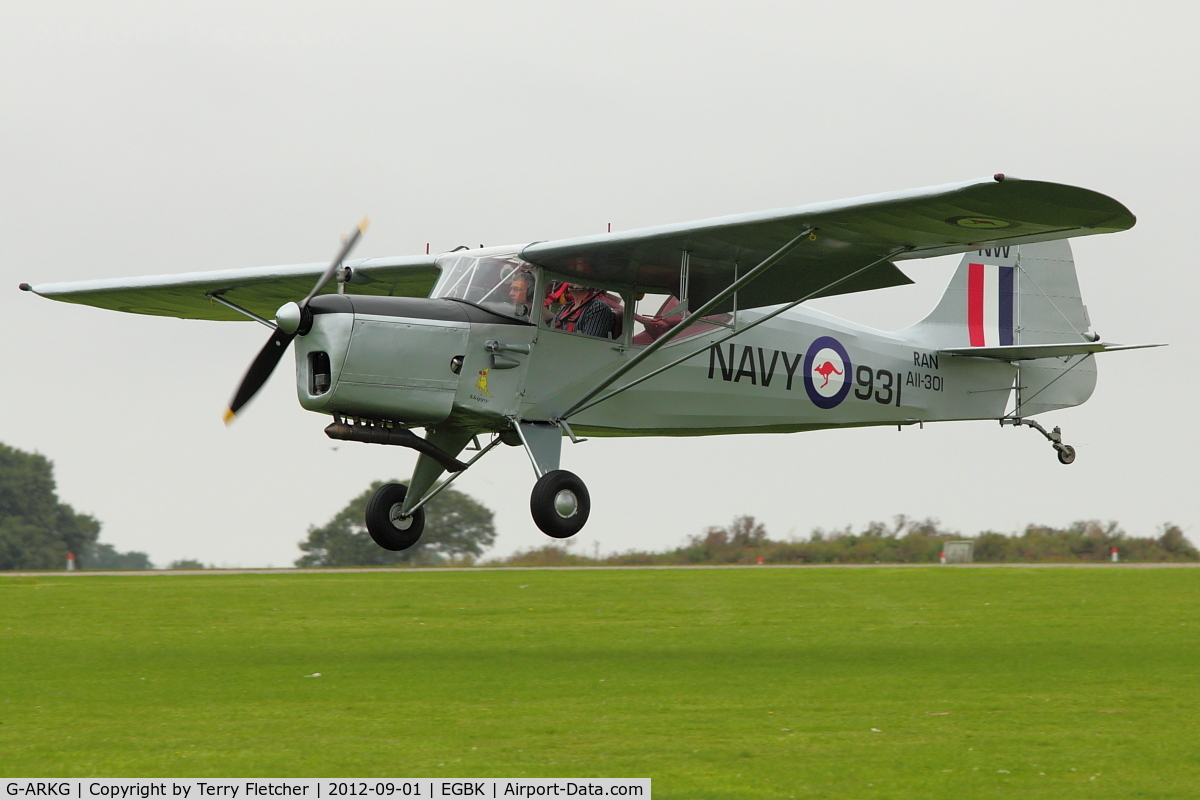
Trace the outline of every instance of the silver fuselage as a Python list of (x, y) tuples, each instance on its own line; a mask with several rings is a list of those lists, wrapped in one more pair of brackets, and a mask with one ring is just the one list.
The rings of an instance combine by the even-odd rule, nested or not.
[[(714, 346), (732, 330), (717, 327), (667, 344), (615, 384), (619, 386), (694, 351), (690, 360), (569, 418), (576, 432), (609, 436), (680, 435), (794, 431), (946, 420), (993, 419), (1003, 416), (1017, 368), (1005, 362), (941, 355), (911, 334), (882, 332), (798, 307)], [(599, 339), (516, 320), (458, 300), (329, 295), (316, 299), (313, 330), (296, 340), (297, 388), (301, 404), (309, 410), (424, 427), (445, 421), (478, 432), (507, 428), (513, 419), (555, 421), (591, 388), (639, 351), (627, 335), (623, 341)], [(737, 313), (734, 326), (744, 329), (771, 309), (753, 309)]]

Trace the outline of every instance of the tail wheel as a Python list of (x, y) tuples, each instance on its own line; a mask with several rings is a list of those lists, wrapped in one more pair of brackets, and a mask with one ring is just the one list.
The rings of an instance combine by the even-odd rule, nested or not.
[(407, 493), (407, 487), (401, 484), (391, 483), (382, 486), (376, 490), (368, 502), (365, 517), (366, 525), (371, 538), (381, 547), (390, 551), (402, 551), (416, 544), (422, 534), (425, 518), (424, 509), (420, 509), (408, 516), (401, 516), (400, 511)]
[(1056, 446), (1058, 460), (1064, 465), (1068, 465), (1074, 462), (1076, 457), (1076, 452), (1072, 445), (1062, 445), (1057, 447)]
[(551, 537), (563, 539), (573, 536), (583, 528), (590, 514), (590, 496), (582, 480), (573, 473), (563, 470), (555, 470), (545, 474), (536, 482), (531, 495), (530, 507), (532, 516), (539, 529)]

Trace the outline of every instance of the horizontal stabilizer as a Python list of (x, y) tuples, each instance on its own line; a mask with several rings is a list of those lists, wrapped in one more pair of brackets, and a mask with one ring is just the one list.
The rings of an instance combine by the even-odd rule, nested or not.
[(1059, 358), (1096, 353), (1164, 346), (1164, 344), (1146, 344), (1124, 345), (1102, 342), (1078, 342), (1076, 343), (1058, 343), (979, 347), (957, 347), (938, 350), (939, 354), (990, 359), (1006, 361), (1020, 361), (1051, 358)]

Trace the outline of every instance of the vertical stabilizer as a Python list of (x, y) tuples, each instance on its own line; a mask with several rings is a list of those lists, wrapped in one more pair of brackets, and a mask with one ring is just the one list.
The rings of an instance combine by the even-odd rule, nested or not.
[[(1067, 239), (1033, 244), (971, 251), (964, 256), (938, 305), (925, 319), (903, 333), (931, 348), (993, 347), (1026, 344), (1075, 343), (1094, 340), (1088, 315), (1081, 296), (1070, 246)], [(1097, 381), (1093, 355), (1019, 361), (1013, 415), (1023, 417), (1083, 403), (1090, 397)]]

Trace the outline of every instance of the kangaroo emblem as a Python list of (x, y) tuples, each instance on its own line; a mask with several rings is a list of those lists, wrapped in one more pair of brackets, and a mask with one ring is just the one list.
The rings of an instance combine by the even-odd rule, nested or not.
[(829, 360), (822, 364), (813, 368), (813, 371), (823, 377), (824, 381), (819, 388), (824, 388), (828, 383), (831, 374), (843, 375), (842, 371), (837, 369)]
[(491, 368), (486, 368), (478, 372), (479, 376), (476, 384), (477, 388), (487, 397), (492, 397), (488, 389), (488, 373)]

